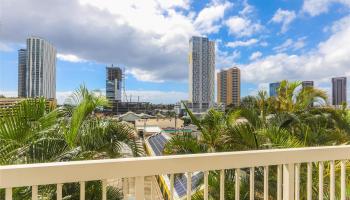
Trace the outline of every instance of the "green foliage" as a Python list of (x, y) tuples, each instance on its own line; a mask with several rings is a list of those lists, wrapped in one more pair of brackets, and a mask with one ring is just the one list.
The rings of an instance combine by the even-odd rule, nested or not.
[(190, 118), (186, 117), (182, 117), (182, 119), (184, 122), (184, 126), (187, 126), (191, 124), (192, 122)]
[[(301, 82), (294, 82), (282, 81), (277, 93), (277, 97), (268, 97), (266, 91), (262, 91), (258, 92), (257, 96), (250, 96), (243, 98), (240, 108), (230, 109), (225, 113), (215, 110), (209, 110), (204, 119), (197, 119), (186, 106), (186, 109), (193, 123), (197, 126), (201, 133), (196, 137), (188, 135), (182, 136), (176, 136), (172, 138), (165, 148), (165, 153), (174, 154), (234, 151), (282, 148), (292, 148), (308, 146), (318, 146), (348, 144), (350, 137), (350, 113), (344, 105), (341, 109), (336, 109), (329, 107), (326, 92), (310, 87), (301, 88)], [(209, 174), (210, 187), (209, 194), (209, 199), (219, 199), (219, 173), (215, 171)], [(249, 183), (248, 169), (242, 169), (241, 184), (241, 195), (242, 199), (248, 199)], [(263, 171), (260, 167), (255, 170), (256, 176), (256, 195), (258, 198), (262, 197), (263, 187)], [(235, 180), (232, 170), (225, 170), (225, 188), (231, 188)], [(270, 184), (275, 184), (277, 170), (274, 168), (270, 170)], [(234, 190), (225, 190), (225, 199), (234, 199)], [(203, 199), (203, 191), (199, 190), (193, 197), (196, 199)], [(301, 173), (306, 173), (303, 167)], [(314, 167), (315, 173), (318, 168)], [(271, 191), (272, 194), (277, 191)], [(317, 180), (313, 181), (317, 184)]]
[[(22, 100), (15, 108), (7, 108), (0, 110), (0, 114), (5, 117), (0, 118), (0, 165), (52, 162), (108, 158), (116, 158), (122, 156), (122, 151), (129, 149), (133, 156), (140, 156), (142, 153), (142, 145), (138, 142), (134, 129), (127, 125), (107, 118), (100, 118), (93, 112), (101, 106), (105, 106), (108, 103), (104, 97), (98, 96), (88, 90), (85, 86), (81, 86), (68, 100), (65, 106), (52, 110), (46, 107), (46, 102), (44, 98)], [(87, 199), (100, 199), (100, 194), (101, 187), (99, 183), (95, 181), (86, 185), (87, 189)], [(73, 196), (79, 195), (79, 187), (78, 190), (76, 184), (65, 184), (64, 189), (65, 199), (77, 199)], [(30, 187), (14, 189), (14, 196), (18, 199), (30, 199)], [(49, 199), (54, 199), (55, 187), (46, 186), (39, 188), (41, 194)], [(121, 192), (112, 187), (108, 187), (108, 195), (113, 199), (122, 199)]]

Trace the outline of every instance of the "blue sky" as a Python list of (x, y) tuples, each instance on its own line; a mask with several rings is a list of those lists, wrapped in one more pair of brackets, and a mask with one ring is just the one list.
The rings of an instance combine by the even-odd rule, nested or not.
[(57, 97), (61, 103), (75, 88), (84, 83), (91, 89), (105, 89), (105, 66), (111, 64), (125, 68), (127, 94), (136, 100), (138, 95), (140, 100), (158, 103), (173, 103), (182, 99), (187, 99), (188, 41), (192, 35), (202, 35), (216, 41), (216, 69), (218, 70), (234, 66), (240, 67), (242, 71), (242, 96), (255, 94), (259, 89), (266, 89), (268, 83), (282, 79), (295, 80), (314, 80), (317, 86), (329, 92), (331, 76), (349, 76), (350, 69), (350, 0), (247, 0), (235, 1), (215, 0), (205, 1), (183, 0), (146, 0), (142, 1), (132, 0), (119, 1), (107, 0), (52, 0), (48, 1), (32, 0), (0, 0), (2, 3), (0, 21), (1, 26), (0, 37), (0, 93), (9, 96), (17, 96), (17, 50), (24, 47), (26, 37), (30, 35), (40, 36), (52, 42), (58, 49), (57, 74)]

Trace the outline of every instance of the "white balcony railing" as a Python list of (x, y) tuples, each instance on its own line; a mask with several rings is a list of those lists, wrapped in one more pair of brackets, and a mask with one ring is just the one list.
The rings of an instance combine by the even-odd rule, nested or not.
[[(324, 162), (329, 162), (330, 168), (329, 192), (331, 200), (335, 200), (335, 161), (340, 163), (340, 192), (340, 199), (346, 200), (346, 160), (350, 160), (350, 146), (334, 146), (330, 147), (320, 147), (289, 149), (265, 150), (203, 154), (168, 156), (132, 158), (70, 162), (37, 164), (2, 166), (0, 168), (0, 188), (6, 188), (6, 200), (12, 200), (12, 188), (26, 186), (32, 186), (32, 199), (38, 199), (38, 185), (57, 184), (57, 199), (62, 200), (62, 184), (67, 183), (76, 182), (80, 182), (80, 198), (84, 200), (85, 182), (93, 180), (102, 180), (102, 199), (106, 200), (106, 180), (129, 177), (136, 177), (135, 192), (135, 196), (137, 200), (144, 200), (144, 177), (163, 174), (170, 174), (171, 179), (170, 199), (173, 198), (174, 189), (173, 188), (174, 178), (173, 174), (180, 173), (189, 173), (200, 171), (204, 172), (204, 198), (207, 199), (208, 191), (208, 171), (215, 170), (220, 170), (220, 199), (224, 200), (224, 169), (235, 169), (236, 174), (235, 183), (236, 199), (240, 199), (239, 193), (240, 189), (240, 173), (242, 168), (250, 168), (250, 199), (254, 199), (254, 167), (263, 167), (264, 171), (264, 200), (269, 199), (268, 170), (269, 166), (277, 166), (277, 199), (282, 199), (286, 200), (295, 199), (299, 199), (300, 189), (300, 163), (307, 163), (307, 199), (323, 199), (324, 187), (323, 181), (324, 173)], [(318, 165), (319, 175), (318, 183), (319, 187), (318, 192), (318, 197), (312, 196), (312, 165)], [(191, 187), (187, 187), (187, 199), (191, 199)], [(191, 179), (187, 178), (187, 186), (191, 186)]]

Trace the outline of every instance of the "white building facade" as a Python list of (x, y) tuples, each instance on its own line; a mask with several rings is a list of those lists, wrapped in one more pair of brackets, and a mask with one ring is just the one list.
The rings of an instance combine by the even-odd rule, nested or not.
[(27, 51), (26, 74), (26, 93), (27, 97), (35, 98), (36, 97), (44, 97), (48, 99), (56, 99), (56, 50), (54, 46), (50, 43), (41, 38), (37, 37), (29, 37), (27, 40)]
[(215, 99), (214, 93), (215, 87), (215, 41), (209, 41), (208, 38), (202, 37), (197, 37), (195, 36), (190, 39), (189, 44), (189, 101), (192, 105), (193, 110), (196, 112), (201, 112), (205, 111), (210, 107), (214, 105)]

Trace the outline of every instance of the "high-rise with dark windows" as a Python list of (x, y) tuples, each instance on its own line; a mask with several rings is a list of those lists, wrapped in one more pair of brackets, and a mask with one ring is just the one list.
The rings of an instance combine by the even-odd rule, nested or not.
[(39, 97), (43, 97), (49, 99), (56, 99), (56, 50), (54, 46), (50, 43), (42, 38), (36, 37), (30, 37), (27, 39), (26, 60), (26, 96), (32, 98)]
[(206, 111), (209, 107), (213, 105), (215, 100), (215, 93), (214, 95), (215, 87), (215, 41), (209, 41), (209, 39), (204, 37), (197, 37), (195, 36), (190, 39), (189, 44), (189, 102), (193, 104), (193, 110), (200, 112)]
[(302, 81), (302, 87), (305, 88), (309, 87), (312, 88), (314, 87), (314, 82), (312, 81)]
[(18, 51), (18, 97), (25, 97), (27, 96), (26, 89), (26, 71), (27, 53), (26, 49), (21, 49), (19, 50)]
[(108, 67), (106, 67), (106, 98), (110, 101), (121, 101), (122, 95), (122, 70), (118, 67), (112, 65)]
[(278, 94), (278, 88), (279, 88), (281, 83), (280, 82), (276, 82), (274, 83), (270, 83), (269, 86), (269, 93), (270, 97), (276, 97)]
[(332, 78), (332, 104), (337, 106), (338, 105), (342, 105), (342, 103), (347, 102), (346, 87), (347, 89), (347, 78), (345, 77), (334, 77), (336, 78)]

